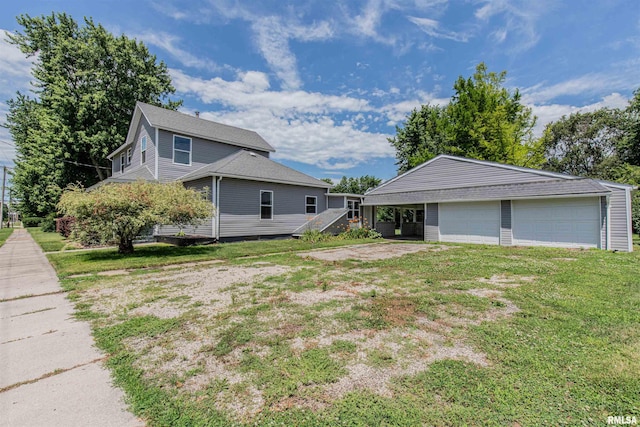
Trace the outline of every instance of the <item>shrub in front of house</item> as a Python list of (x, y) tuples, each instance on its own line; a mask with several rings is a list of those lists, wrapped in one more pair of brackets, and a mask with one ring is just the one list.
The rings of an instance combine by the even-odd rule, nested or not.
[(42, 222), (43, 222), (44, 218), (38, 217), (26, 217), (22, 218), (23, 227), (39, 227)]

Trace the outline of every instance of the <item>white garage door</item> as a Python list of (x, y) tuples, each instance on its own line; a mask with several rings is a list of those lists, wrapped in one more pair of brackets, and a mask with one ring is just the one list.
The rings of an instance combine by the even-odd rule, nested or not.
[(600, 239), (600, 223), (599, 198), (573, 198), (571, 199), (556, 199), (516, 201), (512, 201), (513, 219), (513, 245), (565, 247), (573, 248), (582, 247), (597, 247)]
[(440, 240), (447, 242), (474, 243), (499, 244), (500, 219), (499, 202), (488, 202), (450, 203), (443, 203), (439, 204), (439, 216)]

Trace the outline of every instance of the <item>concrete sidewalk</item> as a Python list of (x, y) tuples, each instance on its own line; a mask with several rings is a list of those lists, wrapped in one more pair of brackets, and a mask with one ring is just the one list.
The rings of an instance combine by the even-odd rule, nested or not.
[(109, 372), (101, 365), (105, 357), (94, 347), (89, 324), (73, 319), (73, 307), (62, 291), (54, 271), (40, 248), (25, 229), (16, 229), (0, 250), (0, 335), (0, 426), (139, 426), (145, 424), (127, 411), (122, 391), (112, 385)]

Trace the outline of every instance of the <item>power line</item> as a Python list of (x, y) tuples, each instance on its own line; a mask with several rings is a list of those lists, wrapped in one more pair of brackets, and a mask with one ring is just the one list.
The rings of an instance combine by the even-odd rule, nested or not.
[(4, 140), (0, 140), (0, 142), (4, 143), (13, 147), (15, 147), (15, 143), (13, 142), (6, 141)]
[(107, 170), (111, 170), (111, 168), (99, 166), (97, 166), (89, 164), (80, 163), (78, 162), (61, 159), (56, 159), (54, 160), (72, 164), (78, 166), (84, 166), (93, 168), (97, 168)]

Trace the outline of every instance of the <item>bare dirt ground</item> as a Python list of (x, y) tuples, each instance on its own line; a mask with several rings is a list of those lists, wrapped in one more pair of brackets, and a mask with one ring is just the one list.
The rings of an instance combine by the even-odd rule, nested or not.
[(425, 251), (432, 252), (451, 249), (453, 246), (436, 245), (410, 244), (395, 243), (391, 244), (379, 244), (361, 245), (349, 247), (342, 247), (334, 249), (305, 252), (296, 254), (300, 256), (326, 261), (339, 261), (347, 259), (353, 259), (363, 261), (371, 261), (395, 258), (403, 255)]
[[(184, 326), (161, 336), (132, 338), (126, 341), (127, 348), (138, 354), (136, 366), (144, 370), (150, 380), (189, 396), (213, 393), (216, 408), (233, 413), (239, 420), (249, 420), (266, 407), (276, 410), (293, 406), (319, 409), (351, 391), (365, 390), (385, 396), (393, 396), (395, 379), (423, 371), (435, 360), (454, 359), (482, 366), (491, 365), (485, 355), (466, 341), (465, 330), (471, 326), (508, 317), (520, 309), (503, 294), (512, 288), (535, 281), (535, 277), (495, 275), (489, 278), (476, 278), (477, 287), (465, 290), (455, 289), (453, 281), (443, 288), (431, 289), (427, 285), (409, 292), (399, 286), (391, 288), (384, 284), (394, 282), (380, 267), (358, 268), (358, 281), (344, 279), (355, 275), (353, 269), (337, 265), (329, 269), (315, 260), (304, 267), (273, 264), (264, 260), (246, 265), (195, 266), (137, 276), (106, 277), (82, 297), (93, 305), (92, 310), (104, 314), (107, 322), (119, 322), (122, 318), (147, 315), (165, 319), (189, 317)], [(260, 381), (261, 370), (241, 369), (249, 357), (259, 360), (258, 367), (282, 362), (284, 376), (288, 375), (286, 366), (297, 363), (305, 352), (314, 349), (327, 350), (344, 373), (337, 380), (324, 383), (299, 384), (291, 396), (276, 398), (266, 396)], [(367, 261), (381, 260), (419, 252), (449, 250), (450, 246), (415, 244), (374, 244), (353, 247), (305, 252), (298, 256), (328, 262), (352, 259)], [(426, 311), (420, 308), (416, 298), (435, 296), (471, 298), (478, 305), (490, 300), (485, 309), (466, 307), (463, 303), (435, 304)], [(227, 352), (220, 350), (223, 339), (230, 340), (233, 348)], [(282, 359), (275, 358), (276, 351), (283, 353), (282, 344), (286, 350)], [(335, 350), (344, 346), (349, 351)]]

